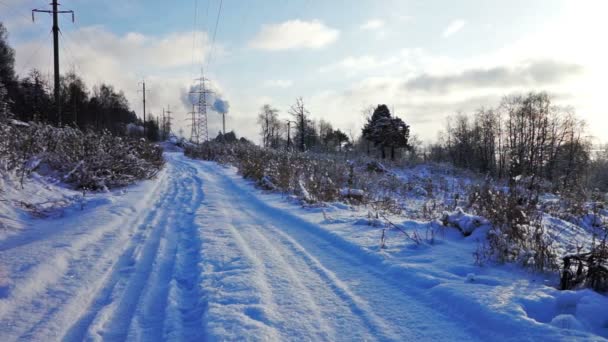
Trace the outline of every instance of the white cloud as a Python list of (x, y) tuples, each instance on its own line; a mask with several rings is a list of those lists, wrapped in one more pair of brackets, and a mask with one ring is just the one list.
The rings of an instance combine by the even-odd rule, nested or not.
[[(310, 100), (311, 114), (332, 112), (332, 124), (352, 131), (358, 135), (363, 122), (362, 116), (355, 114), (370, 106), (385, 103), (396, 110), (396, 114), (412, 125), (412, 131), (428, 142), (436, 138), (437, 132), (443, 128), (445, 117), (460, 111), (471, 113), (481, 106), (497, 106), (504, 95), (516, 92), (526, 92), (532, 90), (543, 90), (555, 95), (555, 103), (562, 105), (576, 105), (582, 117), (601, 128), (604, 120), (596, 111), (585, 114), (573, 99), (589, 91), (581, 91), (580, 81), (588, 74), (585, 65), (572, 58), (553, 60), (550, 52), (545, 51), (545, 55), (539, 51), (518, 55), (506, 48), (500, 54), (492, 53), (461, 59), (454, 59), (438, 55), (433, 55), (422, 49), (405, 49), (391, 56), (378, 57), (368, 56), (347, 58), (326, 68), (326, 70), (360, 70), (366, 66), (373, 68), (374, 74), (364, 75), (342, 89), (322, 89)], [(382, 67), (382, 61), (392, 61), (397, 61)], [(503, 54), (507, 52), (508, 58), (500, 58)], [(521, 52), (519, 47), (512, 47)]]
[(497, 88), (508, 89), (514, 87), (541, 87), (554, 85), (573, 78), (579, 77), (584, 74), (584, 69), (581, 65), (549, 59), (540, 59), (506, 65), (498, 65), (491, 68), (478, 68), (465, 70), (461, 72), (437, 75), (425, 73), (409, 79), (404, 84), (405, 89), (412, 91), (419, 91), (444, 94), (453, 90), (464, 89), (472, 89)]
[(288, 88), (292, 86), (293, 85), (293, 81), (289, 80), (283, 80), (280, 79), (276, 80), (268, 80), (264, 82), (265, 87), (282, 88)]
[(466, 22), (462, 20), (455, 20), (448, 25), (443, 32), (442, 35), (445, 38), (447, 38), (458, 32), (465, 26)]
[(263, 25), (261, 30), (257, 34), (249, 43), (250, 47), (258, 49), (275, 51), (277, 50), (300, 49), (305, 48), (312, 49), (316, 49), (324, 47), (336, 41), (340, 34), (338, 30), (327, 26), (318, 20), (309, 21), (295, 20), (291, 20), (278, 24)]
[(324, 73), (336, 71), (345, 72), (351, 75), (361, 71), (379, 69), (397, 63), (400, 59), (396, 56), (390, 56), (383, 59), (373, 56), (364, 55), (356, 57), (350, 56), (340, 61), (320, 68), (319, 71)]
[(370, 19), (370, 20), (363, 24), (360, 28), (363, 30), (377, 30), (382, 29), (385, 25), (385, 24), (382, 20), (376, 19)]
[[(207, 35), (203, 32), (196, 32), (197, 41), (200, 42), (193, 53), (192, 46), (193, 32), (177, 32), (159, 36), (146, 35), (134, 32), (121, 35), (117, 35), (99, 26), (94, 26), (72, 31), (67, 30), (63, 31), (60, 57), (62, 73), (75, 69), (76, 73), (83, 78), (90, 90), (94, 85), (103, 82), (114, 86), (116, 90), (124, 91), (131, 107), (140, 117), (142, 113), (141, 98), (138, 83), (145, 78), (148, 90), (147, 107), (148, 112), (157, 115), (161, 113), (163, 107), (170, 106), (174, 113), (176, 129), (181, 128), (187, 131), (186, 113), (191, 110), (181, 99), (181, 93), (191, 85), (198, 68), (192, 64), (193, 58), (196, 65), (205, 60), (210, 45)], [(52, 76), (51, 44), (45, 40), (42, 46), (38, 40), (16, 43), (16, 69), (22, 76), (34, 68), (41, 70), (43, 74)], [(224, 54), (224, 49), (216, 41), (215, 56)], [(224, 93), (219, 85), (213, 84), (214, 90)], [(217, 131), (210, 120), (210, 132)], [(213, 79), (213, 75), (206, 76)]]
[(398, 14), (397, 13), (396, 18), (402, 22), (407, 23), (409, 23), (413, 21), (414, 19), (414, 17), (409, 15), (404, 15)]

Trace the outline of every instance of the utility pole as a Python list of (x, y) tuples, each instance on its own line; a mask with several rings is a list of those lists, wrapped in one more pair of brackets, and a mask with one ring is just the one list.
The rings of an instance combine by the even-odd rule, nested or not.
[(290, 120), (286, 120), (287, 124), (288, 131), (287, 138), (287, 149), (289, 150), (291, 147), (291, 140), (290, 136), (291, 128), (291, 123), (295, 123), (298, 124), (294, 121)]
[(146, 132), (146, 86), (145, 81), (140, 82), (140, 83), (142, 86), (142, 90), (139, 90), (142, 92), (143, 96), (143, 134), (145, 139), (147, 139)]
[(306, 130), (304, 112), (302, 108), (302, 113), (300, 119), (300, 126), (301, 132), (300, 130), (301, 140), (301, 151), (304, 152), (305, 152), (305, 136)]
[[(170, 109), (170, 105), (168, 105), (168, 107), (167, 111), (163, 113), (164, 118), (163, 120), (165, 129), (165, 133), (166, 137), (167, 139), (171, 132), (171, 121), (172, 119), (171, 114), (173, 113)], [(166, 118), (165, 116), (166, 113)]]
[(35, 12), (52, 14), (53, 18), (53, 25), (52, 29), (53, 33), (53, 41), (54, 63), (54, 95), (56, 111), (56, 118), (60, 126), (61, 124), (61, 111), (60, 88), (60, 80), (59, 57), (59, 32), (60, 32), (58, 20), (58, 14), (70, 13), (72, 16), (72, 22), (75, 22), (75, 16), (72, 10), (61, 11), (57, 10), (59, 5), (57, 0), (52, 0), (52, 10), (46, 10), (32, 9), (32, 21), (35, 22)]
[(166, 122), (165, 115), (165, 109), (163, 106), (162, 119), (162, 123), (160, 127), (161, 133), (161, 139), (164, 139), (165, 137)]

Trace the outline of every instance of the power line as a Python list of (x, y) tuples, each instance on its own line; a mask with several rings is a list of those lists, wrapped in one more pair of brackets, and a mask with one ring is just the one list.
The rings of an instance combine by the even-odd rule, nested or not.
[[(76, 34), (72, 35), (68, 29), (68, 31), (60, 30), (60, 34), (65, 39), (64, 41), (69, 52), (74, 56), (74, 60), (79, 61), (71, 46), (82, 46), (90, 42), (90, 40), (86, 38), (86, 35), (80, 35)], [(99, 73), (94, 68), (90, 70), (87, 70), (87, 74), (91, 75), (97, 80), (103, 82), (104, 77), (100, 77)], [(77, 33), (77, 31), (84, 33), (84, 30), (76, 23), (74, 23), (75, 29), (71, 32)], [(85, 75), (83, 65), (82, 63), (78, 62), (77, 67), (81, 73), (84, 78)]]
[(206, 33), (208, 29), (207, 24), (209, 20), (209, 10), (211, 1), (209, 0), (207, 0), (207, 3), (205, 17), (205, 21), (203, 23), (203, 29)]
[(21, 12), (17, 12), (17, 10), (12, 6), (2, 1), (0, 1), (0, 5), (2, 5), (7, 8), (7, 10), (11, 12), (11, 15), (16, 16), (21, 16), (29, 22), (31, 19), (31, 17)]
[(74, 73), (77, 71), (82, 75), (84, 76), (84, 73), (81, 67), (78, 62), (78, 59), (71, 48), (69, 44), (67, 44), (67, 37), (63, 34), (61, 30), (60, 31), (60, 38), (62, 38), (64, 43), (61, 46), (69, 60), (71, 60)]
[(27, 57), (26, 61), (22, 67), (21, 68), (20, 73), (23, 74), (27, 68), (28, 68), (35, 57), (38, 56), (40, 51), (42, 47), (43, 46), (42, 41), (47, 39), (52, 33), (51, 29), (50, 31), (46, 32), (42, 35), (40, 37), (37, 41), (38, 44), (34, 51)]
[(215, 47), (215, 44), (218, 26), (221, 14), (223, 2), (223, 0), (220, 0), (217, 16), (216, 18), (214, 30), (212, 42), (209, 52), (209, 54), (207, 62), (207, 68), (208, 68), (211, 62), (213, 55)]
[(193, 67), (195, 63), (196, 47), (196, 34), (197, 30), (198, 12), (198, 0), (194, 0), (194, 22), (193, 29), (192, 50), (192, 65)]

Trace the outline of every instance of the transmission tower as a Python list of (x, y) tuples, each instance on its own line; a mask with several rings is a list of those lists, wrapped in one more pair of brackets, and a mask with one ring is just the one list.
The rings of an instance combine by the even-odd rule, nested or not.
[(166, 111), (163, 107), (162, 121), (162, 125), (161, 130), (162, 128), (163, 139), (168, 139), (171, 133), (171, 122), (172, 118), (171, 114), (173, 114), (174, 113), (170, 110), (170, 106), (169, 104), (167, 109)]
[(171, 108), (169, 104), (168, 106), (168, 110), (166, 112), (166, 124), (167, 134), (169, 135), (171, 134), (172, 126), (172, 121), (173, 117), (170, 115), (174, 113), (169, 109)]
[(197, 113), (195, 123), (197, 130), (199, 143), (209, 141), (208, 128), (208, 121), (207, 110), (210, 106), (207, 100), (207, 96), (213, 94), (213, 92), (206, 88), (206, 82), (208, 81), (202, 74), (201, 77), (197, 79), (198, 83), (197, 90), (191, 92), (191, 94), (198, 94), (197, 109)]
[(198, 145), (200, 142), (200, 137), (198, 132), (197, 117), (197, 113), (195, 109), (195, 105), (193, 103), (192, 112), (188, 113), (191, 117), (191, 123), (190, 128), (191, 126), (190, 141), (193, 143)]

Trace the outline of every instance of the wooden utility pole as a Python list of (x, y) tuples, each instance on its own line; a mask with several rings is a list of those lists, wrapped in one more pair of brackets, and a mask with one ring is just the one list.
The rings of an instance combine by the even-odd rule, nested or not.
[(58, 4), (57, 0), (52, 0), (52, 10), (46, 10), (32, 9), (32, 21), (35, 21), (35, 12), (52, 14), (53, 20), (53, 25), (52, 29), (53, 33), (54, 77), (54, 95), (56, 114), (56, 120), (60, 126), (62, 121), (61, 114), (60, 84), (59, 54), (59, 32), (60, 32), (58, 20), (58, 14), (70, 13), (72, 16), (72, 23), (76, 19), (73, 10), (61, 11), (58, 10)]
[(291, 139), (290, 135), (291, 129), (291, 123), (293, 123), (297, 124), (297, 122), (290, 120), (286, 120), (287, 122), (287, 149), (289, 150), (291, 147)]
[(146, 86), (145, 81), (140, 82), (142, 85), (143, 101), (143, 134), (145, 139), (147, 139), (146, 132)]
[(303, 110), (300, 119), (300, 143), (300, 147), (302, 152), (305, 152), (305, 139), (306, 129), (304, 113)]
[(290, 133), (291, 129), (291, 121), (289, 121), (287, 122), (288, 126), (288, 130), (287, 134), (288, 132), (287, 143), (287, 148), (290, 149), (291, 145)]

